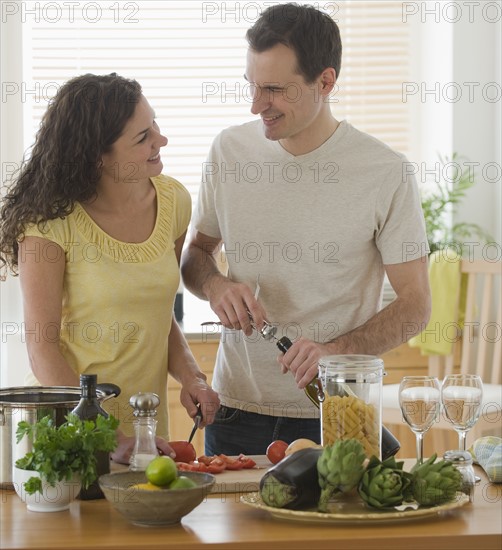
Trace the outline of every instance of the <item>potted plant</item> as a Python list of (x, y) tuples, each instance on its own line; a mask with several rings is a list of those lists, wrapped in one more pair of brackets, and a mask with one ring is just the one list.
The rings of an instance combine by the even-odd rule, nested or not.
[[(24, 421), (19, 423), (16, 433), (18, 444), (25, 435), (32, 443), (32, 450), (16, 461), (14, 475), (15, 489), (18, 494), (27, 504), (29, 509), (37, 511), (54, 511), (69, 508), (69, 499), (75, 498), (81, 486), (86, 488), (97, 479), (96, 460), (96, 452), (112, 452), (117, 446), (116, 432), (119, 422), (112, 416), (98, 416), (96, 420), (81, 420), (77, 415), (70, 413), (65, 418), (65, 422), (57, 427), (49, 415), (32, 424)], [(63, 495), (68, 502), (60, 502)], [(48, 505), (48, 509), (41, 509)]]
[[(470, 223), (459, 223), (451, 224), (448, 214), (454, 214), (456, 207), (465, 197), (466, 191), (475, 185), (475, 179), (472, 170), (467, 163), (461, 164), (457, 153), (453, 153), (451, 158), (439, 156), (440, 164), (440, 178), (435, 178), (432, 187), (422, 191), (422, 207), (424, 215), (429, 246), (431, 253), (446, 248), (453, 248), (460, 256), (464, 252), (465, 242), (474, 237), (485, 243), (494, 239), (478, 225)], [(455, 171), (451, 175), (447, 174), (450, 167)]]

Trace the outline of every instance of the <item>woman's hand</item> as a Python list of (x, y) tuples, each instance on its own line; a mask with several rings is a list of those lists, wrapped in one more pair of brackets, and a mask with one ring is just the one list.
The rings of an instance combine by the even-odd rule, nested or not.
[[(125, 435), (121, 430), (117, 430), (118, 445), (115, 451), (111, 454), (111, 458), (114, 462), (122, 464), (129, 464), (131, 455), (134, 449), (135, 443), (135, 437)], [(156, 444), (159, 454), (163, 454), (175, 458), (175, 453), (166, 440), (160, 437), (156, 437)]]
[(129, 464), (130, 457), (134, 448), (135, 442), (135, 438), (130, 436), (126, 436), (121, 430), (117, 430), (117, 434), (118, 444), (117, 448), (111, 454), (111, 459), (115, 462), (122, 464)]
[(169, 353), (168, 362), (170, 375), (181, 384), (180, 401), (187, 411), (190, 417), (193, 418), (197, 415), (197, 404), (201, 406), (202, 417), (201, 427), (211, 424), (220, 405), (218, 394), (207, 384), (207, 378), (205, 374), (201, 372), (181, 330), (175, 319), (173, 318), (169, 340)]
[(187, 411), (190, 417), (193, 418), (197, 415), (197, 405), (200, 403), (202, 416), (200, 428), (213, 423), (216, 413), (220, 406), (220, 401), (218, 395), (205, 381), (200, 378), (196, 378), (182, 387), (180, 395), (180, 401)]

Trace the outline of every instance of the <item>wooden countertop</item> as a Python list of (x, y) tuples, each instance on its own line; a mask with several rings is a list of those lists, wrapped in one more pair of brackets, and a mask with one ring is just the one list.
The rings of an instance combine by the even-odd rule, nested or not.
[(106, 550), (135, 548), (148, 549), (173, 549), (190, 550), (208, 547), (212, 549), (266, 550), (325, 549), (414, 549), (445, 550), (500, 549), (502, 545), (502, 485), (490, 484), (482, 471), (476, 468), (483, 481), (476, 487), (474, 503), (440, 516), (411, 521), (365, 525), (356, 524), (340, 525), (300, 524), (273, 519), (267, 512), (249, 507), (239, 502), (240, 493), (212, 495), (182, 520), (180, 525), (165, 527), (139, 527), (128, 523), (106, 500), (73, 502), (69, 511), (50, 513), (30, 512), (13, 491), (0, 491), (0, 549), (81, 549)]

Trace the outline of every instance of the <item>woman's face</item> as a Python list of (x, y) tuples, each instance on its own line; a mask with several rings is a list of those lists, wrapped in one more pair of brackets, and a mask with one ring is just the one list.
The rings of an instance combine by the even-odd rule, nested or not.
[(112, 146), (112, 150), (102, 156), (102, 180), (117, 183), (134, 183), (146, 181), (151, 177), (159, 175), (164, 167), (160, 158), (160, 149), (166, 145), (169, 140), (161, 134), (155, 119), (155, 114), (145, 97), (141, 96), (140, 100), (136, 106), (133, 116), (127, 122), (121, 135)]

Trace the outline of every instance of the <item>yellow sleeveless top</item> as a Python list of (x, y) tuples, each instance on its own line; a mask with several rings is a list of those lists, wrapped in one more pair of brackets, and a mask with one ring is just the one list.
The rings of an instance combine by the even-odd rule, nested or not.
[[(151, 179), (157, 193), (157, 216), (154, 229), (148, 240), (141, 243), (127, 243), (116, 240), (104, 232), (77, 202), (73, 212), (63, 219), (51, 220), (45, 223), (42, 232), (33, 224), (25, 232), (25, 236), (35, 236), (50, 240), (60, 247), (44, 247), (44, 255), (51, 256), (64, 253), (66, 261), (64, 280), (60, 345), (62, 353), (76, 373), (97, 373), (98, 382), (116, 383), (121, 389), (121, 396), (106, 401), (105, 408), (120, 420), (120, 428), (129, 435), (134, 434), (132, 409), (129, 405), (130, 396), (140, 391), (157, 393), (161, 400), (157, 416), (157, 434), (169, 438), (167, 385), (168, 369), (168, 336), (171, 328), (173, 305), (180, 278), (179, 268), (175, 254), (175, 242), (187, 229), (191, 213), (191, 200), (188, 191), (176, 180), (162, 175)], [(28, 383), (37, 383), (33, 377)]]

